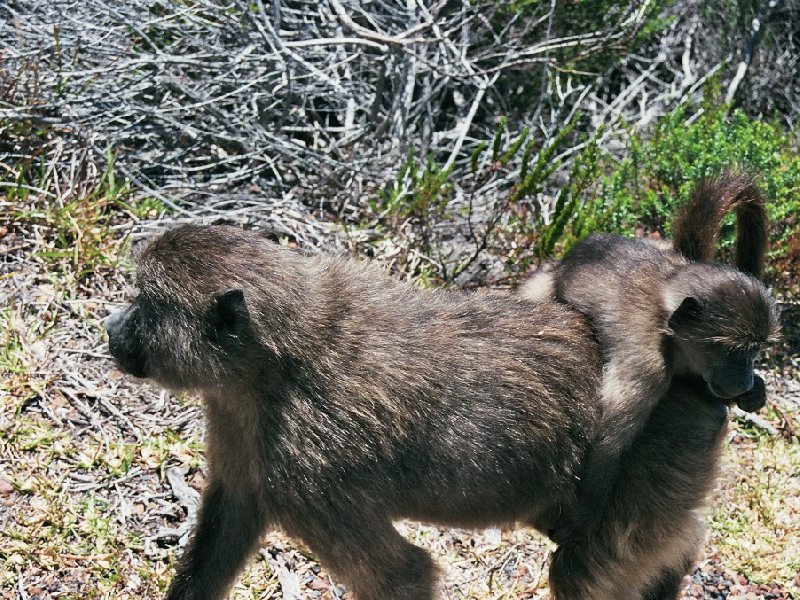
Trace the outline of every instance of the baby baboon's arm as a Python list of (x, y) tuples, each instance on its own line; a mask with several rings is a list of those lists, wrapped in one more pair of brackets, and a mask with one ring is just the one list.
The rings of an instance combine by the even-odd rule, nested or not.
[[(580, 486), (580, 501), (575, 522), (559, 528), (552, 534), (554, 541), (562, 543), (577, 531), (595, 528), (602, 516), (613, 487), (617, 481), (620, 462), (646, 424), (653, 409), (666, 392), (670, 382), (668, 369), (658, 348), (644, 348), (636, 357), (628, 353), (612, 356), (605, 370), (601, 392), (602, 426), (596, 437), (587, 457)], [(645, 354), (650, 360), (642, 360)]]

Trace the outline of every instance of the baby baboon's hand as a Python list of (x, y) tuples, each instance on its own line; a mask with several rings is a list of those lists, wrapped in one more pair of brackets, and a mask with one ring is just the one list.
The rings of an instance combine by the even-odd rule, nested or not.
[(747, 412), (756, 412), (764, 406), (766, 402), (766, 392), (764, 380), (759, 376), (755, 374), (753, 386), (751, 390), (739, 396), (734, 399), (737, 406), (741, 409)]

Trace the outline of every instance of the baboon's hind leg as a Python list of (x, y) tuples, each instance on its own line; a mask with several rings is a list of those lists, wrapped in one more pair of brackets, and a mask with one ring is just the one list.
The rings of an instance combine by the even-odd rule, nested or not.
[(665, 523), (660, 540), (657, 531), (651, 531), (652, 536), (627, 537), (630, 532), (622, 529), (600, 532), (601, 539), (579, 541), (572, 545), (560, 547), (553, 556), (550, 572), (550, 583), (553, 596), (556, 600), (673, 600), (677, 597), (683, 576), (688, 573), (703, 538), (702, 524), (692, 515), (669, 532), (669, 523)]
[(306, 526), (300, 535), (322, 562), (356, 594), (358, 600), (434, 600), (437, 580), (437, 569), (432, 559), (426, 551), (410, 543), (398, 533), (389, 520), (382, 516), (374, 518), (358, 515), (358, 519), (354, 517), (341, 519), (334, 525)]

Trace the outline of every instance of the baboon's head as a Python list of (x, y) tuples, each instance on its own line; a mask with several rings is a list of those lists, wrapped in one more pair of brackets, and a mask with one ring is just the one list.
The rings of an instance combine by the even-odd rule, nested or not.
[(243, 281), (241, 270), (245, 269), (260, 270), (254, 246), (259, 246), (255, 236), (230, 227), (206, 227), (186, 225), (171, 230), (152, 241), (135, 257), (137, 295), (126, 308), (107, 317), (104, 323), (108, 333), (110, 352), (122, 370), (137, 377), (150, 378), (171, 389), (201, 389), (223, 381), (234, 381), (236, 367), (253, 344), (250, 310), (245, 298), (245, 289), (254, 290), (252, 282)]
[(703, 377), (712, 393), (723, 399), (730, 399), (751, 390), (754, 383), (754, 360), (759, 351), (776, 339), (779, 331), (777, 306), (767, 290), (757, 279), (734, 269), (712, 265), (694, 264), (680, 272), (667, 286), (666, 306), (670, 313), (668, 322), (678, 349), (682, 354), (690, 371)]

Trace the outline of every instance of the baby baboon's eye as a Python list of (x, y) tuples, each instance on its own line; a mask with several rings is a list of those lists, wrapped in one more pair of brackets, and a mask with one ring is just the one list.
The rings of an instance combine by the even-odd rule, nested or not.
[(726, 355), (729, 362), (739, 364), (752, 364), (757, 353), (751, 350), (734, 349), (728, 348), (726, 351)]

